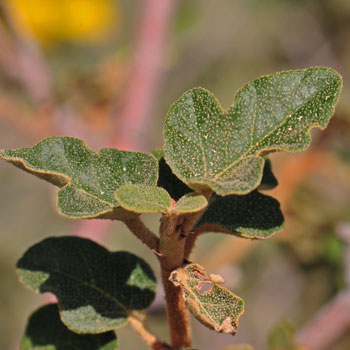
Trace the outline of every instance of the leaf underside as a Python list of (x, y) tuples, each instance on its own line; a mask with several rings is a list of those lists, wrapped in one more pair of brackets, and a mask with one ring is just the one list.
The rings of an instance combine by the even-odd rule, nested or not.
[(166, 119), (164, 133), (165, 137), (164, 152), (166, 161), (176, 176), (192, 189), (199, 191), (211, 190), (220, 195), (245, 194), (256, 188), (261, 183), (264, 160), (260, 155), (267, 152), (281, 150), (293, 152), (306, 149), (310, 143), (310, 129), (315, 127), (324, 129), (333, 113), (342, 87), (342, 79), (333, 69), (318, 67), (308, 69), (284, 72), (262, 77), (247, 84), (235, 95), (234, 104), (227, 110), (223, 110), (214, 95), (205, 89), (199, 88), (190, 90), (171, 106)]
[(244, 238), (257, 239), (265, 239), (270, 237), (275, 233), (281, 231), (284, 225), (284, 218), (280, 208), (279, 202), (275, 199), (269, 196), (264, 195), (255, 190), (246, 195), (232, 195), (223, 197), (214, 195), (207, 210), (204, 213), (197, 224), (196, 231), (201, 232), (221, 232), (236, 235)]
[(219, 332), (227, 333), (235, 335), (238, 325), (238, 321), (244, 310), (244, 301), (238, 297), (227, 289), (219, 285), (214, 278), (207, 276), (204, 268), (197, 264), (189, 264), (184, 267), (176, 270), (171, 273), (169, 280), (173, 282), (175, 286), (180, 286), (182, 290), (182, 294), (187, 307), (194, 316), (203, 324), (209, 328)]
[(115, 333), (112, 331), (100, 334), (78, 334), (71, 331), (60, 320), (58, 308), (57, 304), (48, 304), (35, 311), (30, 317), (26, 329), (25, 334), (21, 341), (20, 350), (74, 350), (78, 349), (91, 350), (117, 350), (118, 348), (117, 339)]
[(87, 239), (67, 236), (48, 238), (31, 247), (18, 262), (17, 269), (21, 281), (28, 288), (37, 293), (51, 292), (57, 296), (61, 319), (68, 328), (77, 333), (101, 333), (123, 325), (128, 321), (128, 313), (133, 310), (143, 310), (151, 304), (155, 296), (156, 283), (152, 270), (143, 260), (128, 252), (110, 252), (96, 243)]
[(30, 148), (23, 148), (15, 150), (0, 150), (0, 156), (5, 160), (34, 175), (61, 187), (58, 193), (57, 207), (60, 213), (71, 218), (91, 218), (95, 217), (119, 219), (130, 214), (121, 209), (114, 197), (114, 191), (121, 186), (127, 184), (156, 185), (158, 169), (157, 162), (153, 156), (144, 153), (121, 151), (110, 148), (105, 148), (96, 153), (85, 145), (82, 140), (70, 137), (50, 137)]

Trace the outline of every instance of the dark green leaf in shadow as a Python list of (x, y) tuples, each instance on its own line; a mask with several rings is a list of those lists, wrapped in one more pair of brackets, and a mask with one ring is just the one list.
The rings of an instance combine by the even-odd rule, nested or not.
[(282, 230), (284, 223), (283, 215), (281, 211), (279, 202), (275, 199), (269, 196), (264, 195), (255, 190), (246, 195), (232, 195), (223, 197), (216, 195), (213, 196), (207, 209), (202, 216), (197, 224), (196, 231), (203, 232), (222, 232), (252, 239), (264, 239), (268, 238), (273, 234)]
[(62, 323), (59, 316), (59, 312), (57, 304), (49, 304), (42, 307), (36, 311), (30, 316), (25, 333), (20, 346), (20, 350), (75, 350), (79, 349), (90, 350), (117, 350), (118, 348), (117, 339), (115, 333), (111, 331), (99, 334), (78, 334), (71, 331)]
[(243, 194), (250, 192), (261, 183), (264, 160), (260, 155), (279, 150), (294, 152), (304, 150), (310, 145), (310, 130), (315, 127), (324, 129), (333, 113), (341, 91), (342, 81), (338, 73), (329, 68), (315, 67), (309, 69), (284, 72), (262, 77), (247, 84), (238, 92), (231, 107), (227, 110), (223, 110), (214, 95), (205, 89), (199, 88), (190, 90), (171, 106), (166, 119), (164, 133), (165, 137), (164, 152), (166, 161), (176, 176), (195, 191), (215, 191), (218, 195)]
[(171, 198), (177, 201), (187, 193), (194, 192), (188, 186), (175, 176), (170, 168), (162, 157), (159, 161), (159, 175), (157, 185), (165, 189), (169, 194)]
[(110, 252), (96, 243), (87, 239), (67, 236), (48, 238), (31, 247), (18, 262), (17, 269), (20, 279), (28, 288), (37, 293), (51, 292), (57, 296), (62, 321), (74, 332), (83, 333), (101, 333), (123, 325), (127, 322), (129, 313), (133, 310), (143, 310), (151, 304), (155, 296), (156, 283), (152, 270), (143, 260), (128, 252)]
[(190, 312), (205, 326), (218, 332), (227, 333), (235, 335), (238, 325), (238, 321), (244, 310), (244, 301), (227, 289), (217, 283), (223, 283), (222, 277), (218, 275), (211, 275), (207, 276), (205, 269), (201, 266), (197, 264), (189, 264), (181, 268), (177, 269), (171, 273), (169, 280), (173, 282), (175, 286), (180, 286), (182, 290), (182, 295), (186, 305)]
[(125, 185), (117, 189), (115, 193), (115, 197), (119, 204), (126, 210), (138, 213), (153, 213), (157, 212), (166, 213), (170, 210), (171, 204), (171, 199), (168, 193), (162, 188), (154, 186), (136, 185)]
[(50, 137), (30, 148), (23, 148), (15, 150), (0, 150), (0, 156), (20, 168), (60, 187), (58, 194), (58, 209), (61, 214), (73, 218), (90, 218), (95, 217), (119, 219), (127, 215), (120, 207), (114, 198), (114, 191), (121, 186), (127, 184), (134, 184), (155, 185), (157, 180), (158, 165), (154, 157), (145, 153), (121, 151), (110, 148), (105, 148), (96, 153), (85, 145), (82, 140), (70, 137)]
[(272, 171), (272, 167), (270, 159), (266, 156), (264, 157), (265, 161), (264, 166), (262, 179), (260, 184), (259, 186), (259, 190), (269, 190), (275, 188), (278, 184), (278, 182)]

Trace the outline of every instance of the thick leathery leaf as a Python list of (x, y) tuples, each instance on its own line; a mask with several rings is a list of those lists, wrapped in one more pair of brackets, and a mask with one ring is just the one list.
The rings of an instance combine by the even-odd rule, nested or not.
[(194, 192), (189, 187), (173, 174), (173, 172), (165, 161), (163, 157), (159, 161), (159, 175), (157, 185), (165, 189), (174, 200), (177, 201), (187, 193)]
[(51, 292), (57, 296), (61, 319), (68, 328), (77, 333), (101, 333), (123, 325), (127, 322), (129, 312), (133, 310), (142, 310), (148, 307), (154, 299), (156, 286), (155, 278), (151, 269), (143, 260), (134, 255), (127, 252), (110, 252), (103, 247), (92, 241), (83, 238), (67, 236), (48, 238), (31, 247), (18, 262), (17, 269), (20, 279), (28, 288), (37, 293)]
[(193, 192), (194, 193), (189, 193), (180, 198), (176, 203), (176, 204), (172, 210), (180, 214), (191, 213), (197, 212), (203, 209), (207, 206), (208, 202), (204, 196)]
[(272, 167), (270, 159), (266, 156), (264, 157), (265, 161), (264, 166), (262, 179), (260, 185), (259, 184), (259, 189), (264, 190), (269, 190), (275, 188), (278, 184), (278, 182), (272, 171)]
[(115, 333), (111, 331), (99, 334), (78, 334), (71, 331), (60, 320), (58, 308), (57, 304), (48, 304), (35, 311), (30, 317), (26, 329), (25, 334), (21, 341), (20, 350), (74, 350), (78, 349), (91, 350), (117, 350), (118, 348), (117, 339)]
[(275, 199), (269, 196), (264, 195), (255, 190), (246, 195), (231, 195), (222, 197), (217, 195), (213, 196), (207, 209), (198, 222), (196, 230), (203, 232), (220, 232), (232, 234), (246, 238), (255, 239), (264, 239), (268, 238), (275, 233), (281, 231), (284, 225), (284, 218), (280, 208), (279, 202)]
[(195, 191), (215, 191), (218, 195), (241, 194), (248, 193), (257, 187), (261, 181), (264, 160), (260, 155), (270, 151), (282, 150), (295, 152), (306, 149), (310, 143), (310, 129), (316, 127), (324, 129), (333, 113), (342, 87), (342, 80), (334, 70), (327, 68), (316, 67), (308, 69), (284, 72), (262, 77), (247, 84), (238, 92), (231, 107), (226, 111), (222, 109), (214, 95), (205, 89), (199, 88), (189, 90), (169, 109), (165, 124), (165, 143), (164, 147), (165, 159), (175, 175)]
[(114, 198), (114, 191), (121, 186), (127, 184), (134, 184), (155, 185), (157, 180), (158, 172), (157, 162), (152, 155), (136, 152), (121, 151), (110, 148), (105, 148), (96, 153), (85, 145), (82, 140), (70, 137), (50, 137), (42, 141), (33, 147), (14, 150), (0, 150), (0, 156), (20, 168), (56, 185), (62, 187), (58, 194), (58, 211), (64, 215), (73, 218), (83, 218), (102, 217), (119, 219), (126, 215)]
[(197, 264), (189, 264), (184, 267), (176, 270), (171, 273), (169, 280), (173, 282), (175, 286), (180, 286), (182, 290), (182, 294), (187, 307), (194, 316), (203, 324), (209, 328), (219, 332), (235, 334), (238, 326), (238, 322), (239, 318), (244, 311), (244, 301), (238, 297), (227, 289), (217, 283), (223, 283), (222, 277), (217, 275), (211, 275), (208, 277), (204, 268)]
[(119, 204), (126, 210), (138, 213), (148, 213), (157, 212), (166, 213), (170, 210), (171, 204), (171, 199), (168, 193), (163, 189), (159, 187), (154, 186), (134, 185), (125, 185), (117, 189), (115, 193), (115, 197)]

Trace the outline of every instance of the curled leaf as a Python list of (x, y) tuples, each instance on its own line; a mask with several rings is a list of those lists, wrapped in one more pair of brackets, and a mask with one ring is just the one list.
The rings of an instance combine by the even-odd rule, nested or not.
[(171, 273), (169, 280), (173, 282), (175, 286), (181, 287), (184, 300), (187, 307), (190, 311), (201, 323), (217, 332), (227, 333), (235, 335), (238, 325), (238, 321), (244, 310), (244, 301), (230, 291), (218, 284), (223, 282), (222, 277), (217, 275), (211, 275), (208, 277), (204, 268), (197, 264), (189, 264), (184, 267), (176, 270)]

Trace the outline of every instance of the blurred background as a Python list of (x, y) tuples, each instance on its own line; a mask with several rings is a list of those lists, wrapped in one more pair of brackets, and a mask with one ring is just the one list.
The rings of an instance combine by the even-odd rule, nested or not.
[[(267, 241), (253, 242), (221, 234), (207, 234), (200, 238), (191, 259), (206, 267), (209, 272), (223, 274), (227, 287), (245, 300), (246, 307), (237, 336), (218, 334), (193, 321), (194, 347), (202, 350), (231, 349), (234, 344), (248, 343), (259, 349), (271, 349), (281, 320), (287, 320), (297, 341), (312, 350), (350, 350), (350, 167), (350, 0), (134, 0), (0, 0), (0, 148), (15, 148), (32, 145), (47, 136), (62, 135), (82, 137), (95, 150), (108, 146), (147, 152), (162, 147), (162, 126), (169, 106), (187, 89), (198, 86), (206, 87), (216, 95), (224, 108), (231, 105), (235, 92), (252, 79), (278, 71), (322, 65), (334, 68), (344, 77), (344, 87), (335, 115), (326, 130), (313, 132), (313, 143), (308, 151), (296, 154), (278, 153), (271, 156), (273, 168), (280, 185), (268, 193), (280, 200), (286, 219), (286, 229)], [(68, 220), (55, 213), (55, 188), (0, 161), (0, 349), (17, 350), (28, 317), (37, 307), (47, 301), (47, 296), (37, 296), (20, 286), (15, 271), (15, 264), (29, 246), (48, 236), (73, 234), (92, 238), (112, 250), (128, 250), (145, 258), (159, 275), (157, 263), (153, 255), (118, 222)], [(161, 290), (147, 317), (147, 325), (163, 340), (169, 339)], [(121, 349), (137, 350), (148, 349), (128, 326), (118, 331)], [(144, 215), (147, 225), (157, 230), (159, 216)]]

